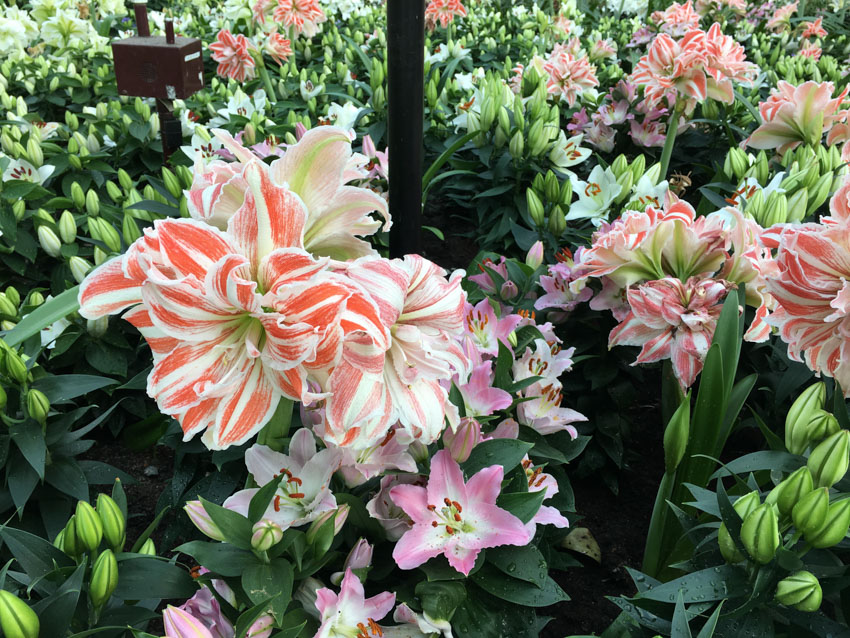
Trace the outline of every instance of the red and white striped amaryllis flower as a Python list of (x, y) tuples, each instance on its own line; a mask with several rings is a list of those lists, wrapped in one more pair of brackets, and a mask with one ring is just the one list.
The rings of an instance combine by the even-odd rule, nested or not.
[[(351, 167), (354, 160), (349, 135), (340, 128), (324, 126), (306, 132), (296, 144), (289, 146), (284, 155), (267, 166), (262, 165), (272, 183), (278, 186), (285, 186), (300, 198), (306, 209), (303, 248), (317, 257), (326, 256), (339, 261), (377, 254), (368, 242), (360, 238), (390, 227), (387, 202), (374, 191), (347, 184), (361, 175)], [(195, 180), (188, 194), (189, 212), (192, 217), (223, 229), (242, 204), (247, 186), (242, 174), (246, 166), (254, 162), (256, 156), (222, 129), (214, 132), (238, 162), (211, 161), (205, 164), (200, 159), (195, 166)], [(374, 211), (383, 221), (370, 216)]]
[(209, 45), (212, 55), (212, 59), (218, 62), (217, 74), (222, 77), (227, 77), (242, 82), (253, 78), (256, 73), (256, 63), (251, 54), (251, 50), (255, 49), (254, 45), (243, 35), (239, 34), (234, 35), (227, 29), (221, 29), (218, 34), (216, 41)]
[(779, 249), (775, 258), (779, 273), (768, 280), (768, 289), (777, 301), (778, 308), (767, 321), (778, 328), (780, 336), (788, 345), (788, 356), (797, 361), (804, 361), (811, 370), (835, 378), (841, 385), (845, 395), (850, 395), (850, 178), (846, 178), (843, 184), (830, 201), (830, 216), (821, 218), (821, 222), (798, 225), (790, 224), (772, 227), (769, 236)]
[(81, 284), (80, 315), (92, 319), (132, 308), (123, 316), (137, 327), (152, 347), (155, 362), (146, 387), (163, 412), (178, 418), (187, 439), (204, 430), (204, 443), (213, 450), (246, 441), (270, 419), (281, 396), (307, 401), (317, 397), (307, 387), (307, 375), (337, 363), (346, 329), (342, 321), (343, 312), (357, 320), (359, 310), (374, 315), (374, 308), (365, 297), (349, 306), (349, 299), (360, 296), (359, 290), (329, 268), (329, 259), (316, 259), (302, 248), (307, 211), (301, 199), (290, 190), (272, 183), (262, 163), (256, 160), (246, 165), (240, 176), (246, 186), (244, 198), (223, 231), (197, 220), (160, 220), (129, 248), (126, 254), (104, 263)]
[(363, 298), (358, 295), (348, 307), (353, 316), (344, 313), (343, 320), (346, 325), (360, 323), (361, 330), (347, 335), (340, 362), (321, 384), (331, 394), (326, 401), (324, 438), (332, 444), (362, 448), (377, 444), (396, 421), (412, 436), (426, 444), (438, 439), (447, 418), (453, 427), (460, 419), (441, 382), (449, 382), (454, 374), (468, 375), (470, 363), (459, 344), (464, 331), (466, 296), (461, 287), (463, 271), (457, 270), (447, 279), (444, 269), (419, 256), (409, 255), (402, 260), (389, 261), (377, 258), (361, 258), (337, 270), (359, 286), (379, 310), (380, 324), (363, 321), (369, 314), (357, 308)]

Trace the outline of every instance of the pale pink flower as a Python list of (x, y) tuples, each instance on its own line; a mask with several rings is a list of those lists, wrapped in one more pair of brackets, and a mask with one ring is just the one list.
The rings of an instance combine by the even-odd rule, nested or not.
[(500, 342), (512, 351), (508, 337), (516, 328), (521, 319), (520, 315), (514, 314), (508, 314), (498, 318), (489, 300), (485, 298), (473, 307), (470, 303), (466, 305), (464, 318), (466, 326), (466, 333), (480, 352), (494, 356), (498, 354)]
[(814, 43), (806, 40), (798, 51), (798, 55), (811, 58), (815, 61), (819, 60), (822, 54), (822, 48)]
[(336, 572), (331, 575), (330, 579), (333, 584), (338, 586), (344, 578), (345, 574), (348, 570), (367, 570), (371, 567), (373, 552), (373, 547), (365, 538), (360, 538), (350, 551), (344, 563), (343, 572)]
[(563, 349), (556, 343), (550, 343), (542, 339), (535, 339), (534, 344), (534, 349), (528, 346), (522, 356), (515, 360), (512, 367), (514, 381), (517, 382), (532, 377), (541, 377), (544, 384), (557, 382), (560, 376), (572, 368), (572, 355), (576, 352), (574, 348)]
[(790, 28), (790, 17), (797, 12), (798, 6), (798, 0), (796, 0), (792, 3), (788, 4), (776, 9), (766, 24), (766, 28), (775, 32), (776, 33), (786, 30)]
[[(500, 256), (500, 259), (498, 263), (492, 261), (491, 259), (487, 258), (479, 265), (480, 274), (470, 276), (468, 279), (474, 282), (486, 293), (491, 295), (496, 293), (498, 288), (489, 271), (491, 270), (504, 281), (509, 278), (507, 270), (506, 260), (504, 256)], [(499, 282), (498, 286), (501, 286), (501, 282)]]
[(370, 516), (378, 522), (383, 528), (389, 541), (396, 541), (413, 526), (413, 521), (393, 500), (390, 495), (393, 488), (398, 485), (424, 485), (425, 483), (419, 475), (409, 474), (391, 474), (381, 478), (379, 489), (373, 498), (367, 502), (366, 508)]
[(630, 105), (628, 101), (624, 100), (618, 100), (616, 101), (608, 102), (599, 108), (594, 115), (594, 121), (599, 120), (603, 125), (612, 126), (622, 124), (634, 118), (633, 114), (629, 113)]
[(391, 497), (414, 521), (413, 527), (400, 538), (393, 551), (393, 557), (400, 569), (412, 569), (443, 553), (453, 568), (465, 575), (469, 574), (481, 549), (506, 545), (526, 545), (531, 539), (523, 523), (514, 515), (496, 506), (504, 471), (499, 464), (482, 469), (465, 482), (460, 467), (447, 450), (440, 450), (432, 457), (429, 481), (425, 488), (409, 485), (399, 485), (391, 489)]
[(611, 127), (601, 122), (594, 121), (593, 125), (586, 129), (586, 140), (605, 153), (613, 151), (615, 143), (616, 131)]
[(589, 59), (594, 62), (609, 58), (615, 58), (617, 53), (617, 45), (610, 39), (598, 39), (593, 44), (588, 52)]
[(395, 605), (395, 593), (384, 592), (367, 599), (361, 582), (351, 569), (346, 569), (339, 595), (327, 588), (322, 588), (317, 591), (316, 607), (319, 611), (321, 624), (314, 638), (331, 638), (337, 636), (357, 636), (382, 635), (382, 631), (376, 622), (386, 616)]
[[(259, 487), (284, 477), (262, 518), (272, 521), (284, 529), (302, 525), (313, 521), (323, 514), (337, 509), (336, 499), (329, 489), (331, 475), (340, 467), (342, 456), (338, 450), (324, 449), (318, 452), (313, 434), (308, 428), (301, 428), (292, 437), (288, 456), (257, 443), (245, 452), (245, 462), (249, 473)], [(251, 499), (257, 492), (259, 488), (250, 488), (237, 492), (224, 501), (225, 507), (247, 516)]]
[(757, 73), (757, 66), (747, 61), (744, 47), (733, 38), (723, 34), (718, 23), (714, 23), (706, 33), (704, 40), (705, 54), (705, 68), (709, 84), (708, 91), (710, 95), (727, 103), (731, 104), (734, 100), (732, 81), (740, 83), (750, 83), (754, 80)]
[(630, 77), (630, 81), (643, 86), (646, 100), (653, 105), (667, 96), (671, 89), (685, 96), (700, 101), (705, 99), (708, 94), (707, 80), (704, 68), (705, 59), (704, 32), (697, 30), (688, 33), (679, 43), (666, 33), (660, 33), (652, 42), (646, 55), (640, 59)]
[(674, 2), (664, 11), (656, 11), (651, 15), (651, 19), (659, 28), (663, 32), (678, 37), (694, 29), (698, 29), (700, 17), (694, 10), (691, 0), (689, 0), (684, 5)]
[(550, 95), (560, 95), (571, 108), (580, 94), (600, 84), (595, 74), (596, 69), (586, 57), (577, 58), (562, 45), (556, 44), (546, 61), (543, 68), (548, 73), (547, 90)]
[(512, 404), (513, 398), (509, 393), (501, 389), (492, 387), (493, 378), (492, 365), (492, 359), (480, 363), (474, 367), (466, 383), (458, 384), (458, 388), (463, 398), (467, 417), (484, 417), (507, 408)]
[[(220, 604), (209, 587), (203, 585), (192, 597), (178, 608), (202, 623), (212, 638), (234, 638), (234, 628), (232, 624), (222, 612)], [(174, 616), (174, 612), (169, 612), (169, 616)], [(172, 618), (172, 624), (177, 619)], [(192, 637), (197, 634), (187, 634)]]
[(461, 419), (460, 423), (455, 431), (448, 429), (444, 431), (442, 439), (444, 448), (449, 451), (454, 459), (459, 463), (465, 462), (469, 457), (474, 447), (483, 440), (480, 423), (474, 418), (466, 417)]
[(388, 147), (383, 151), (378, 151), (375, 146), (370, 136), (368, 134), (363, 137), (362, 144), (362, 153), (368, 160), (365, 168), (367, 172), (365, 178), (368, 179), (380, 178), (386, 180), (388, 179), (389, 164), (388, 163)]
[(444, 29), (453, 21), (455, 17), (463, 17), (467, 15), (466, 9), (460, 0), (431, 0), (427, 6), (425, 12), (425, 18), (433, 23), (439, 22)]
[(544, 436), (566, 430), (574, 440), (578, 435), (577, 431), (571, 423), (587, 421), (587, 417), (572, 409), (562, 407), (563, 396), (562, 392), (563, 388), (560, 383), (548, 377), (540, 381), (533, 383), (521, 391), (521, 395), (525, 400), (519, 403), (517, 407), (517, 418), (519, 423), (531, 427)]
[[(552, 476), (544, 472), (541, 466), (534, 466), (526, 454), (521, 463), (527, 478), (529, 492), (545, 491), (544, 501), (554, 497), (559, 491), (557, 480)], [(534, 517), (525, 525), (532, 537), (536, 534), (536, 528), (537, 524), (548, 525), (553, 525), (558, 528), (565, 528), (569, 526), (569, 520), (563, 516), (557, 508), (552, 506), (541, 505)]]
[(804, 28), (801, 37), (805, 39), (808, 38), (823, 38), (827, 37), (828, 33), (822, 26), (823, 17), (819, 17), (813, 22), (803, 22), (801, 26)]
[(228, 29), (221, 29), (218, 34), (216, 41), (209, 45), (212, 55), (212, 59), (218, 63), (217, 74), (222, 77), (227, 77), (240, 82), (254, 78), (256, 73), (255, 62), (250, 52), (254, 47), (243, 34), (234, 35)]
[(850, 87), (845, 87), (839, 95), (833, 96), (834, 86), (832, 82), (817, 83), (810, 80), (796, 87), (784, 81), (779, 81), (776, 89), (765, 102), (759, 103), (759, 109), (763, 122), (751, 135), (747, 140), (747, 145), (754, 148), (765, 149), (777, 148), (778, 152), (782, 153), (795, 147), (804, 142), (814, 145), (820, 141), (823, 134), (829, 132), (835, 122), (843, 120), (847, 117), (847, 110), (839, 110), (850, 92)]
[(277, 63), (281, 66), (293, 53), (289, 39), (285, 39), (281, 34), (276, 32), (268, 35), (265, 41), (263, 49)]
[(187, 611), (170, 605), (169, 604), (163, 612), (163, 624), (165, 631), (165, 638), (218, 638), (218, 636), (214, 636), (202, 621), (195, 617)]
[(570, 284), (579, 278), (579, 269), (575, 267), (571, 259), (568, 263), (562, 262), (549, 266), (549, 275), (540, 276), (540, 284), (546, 294), (536, 300), (534, 306), (537, 310), (552, 309), (560, 311), (559, 319), (564, 319), (566, 313), (573, 311), (578, 304), (590, 299), (592, 291), (581, 284), (577, 284), (578, 290), (572, 290)]
[(685, 283), (671, 276), (628, 289), (627, 296), (631, 311), (624, 321), (612, 330), (609, 336), (609, 348), (618, 345), (641, 345), (642, 349), (633, 365), (653, 362), (668, 358), (672, 361), (674, 373), (683, 389), (690, 387), (701, 369), (711, 343), (722, 303), (731, 285), (726, 281), (691, 277)]
[(649, 147), (662, 147), (666, 139), (666, 126), (663, 122), (657, 121), (653, 121), (648, 118), (644, 118), (642, 122), (633, 119), (630, 123), (630, 129), (629, 134), (634, 143), (640, 146)]
[(364, 483), (371, 478), (382, 475), (388, 470), (397, 470), (405, 472), (416, 472), (417, 468), (415, 460), (409, 452), (409, 436), (401, 428), (395, 427), (389, 430), (383, 440), (376, 444), (366, 448), (357, 450), (349, 448), (338, 448), (343, 455), (339, 472), (349, 487), (355, 487)]

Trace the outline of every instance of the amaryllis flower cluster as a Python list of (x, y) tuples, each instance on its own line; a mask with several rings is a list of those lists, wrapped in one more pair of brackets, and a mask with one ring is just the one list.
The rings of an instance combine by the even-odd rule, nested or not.
[(273, 12), (274, 20), (287, 29), (291, 28), (297, 33), (302, 33), (307, 37), (311, 37), (317, 33), (319, 25), (327, 19), (317, 0), (278, 0)]
[(777, 308), (767, 321), (778, 328), (780, 336), (788, 345), (788, 354), (793, 360), (804, 361), (813, 372), (835, 378), (841, 386), (845, 396), (850, 395), (850, 341), (848, 327), (850, 312), (850, 212), (850, 178), (845, 178), (843, 184), (830, 200), (830, 215), (821, 218), (820, 223), (784, 224), (772, 227), (764, 240), (771, 246), (776, 248), (776, 275), (768, 280), (768, 290), (776, 300)]
[(688, 0), (684, 5), (674, 2), (663, 11), (659, 10), (652, 13), (651, 20), (658, 28), (660, 32), (668, 34), (675, 37), (680, 37), (691, 31), (699, 28), (700, 20), (700, 16), (694, 9), (691, 0)]
[(460, 0), (431, 0), (426, 7), (425, 12), (425, 18), (432, 31), (438, 22), (444, 28), (454, 21), (455, 17), (463, 17), (467, 15), (467, 11)]
[(704, 217), (697, 217), (693, 208), (682, 200), (659, 208), (648, 206), (645, 211), (627, 211), (611, 224), (605, 224), (594, 234), (592, 245), (578, 254), (575, 268), (581, 273), (570, 285), (579, 291), (588, 278), (599, 278), (603, 288), (589, 303), (596, 310), (609, 309), (620, 323), (609, 335), (609, 345), (641, 345), (642, 349), (635, 363), (645, 363), (670, 358), (682, 388), (692, 385), (702, 367), (726, 293), (738, 283), (747, 283), (747, 303), (757, 308), (756, 315), (744, 338), (751, 341), (766, 341), (771, 330), (765, 320), (775, 303), (768, 290), (768, 279), (775, 269), (770, 251), (762, 242), (763, 230), (753, 221), (745, 218), (737, 209), (729, 208)]
[(158, 221), (122, 255), (101, 265), (80, 287), (81, 315), (96, 318), (130, 309), (124, 317), (136, 326), (151, 345), (155, 363), (146, 388), (163, 412), (180, 421), (186, 440), (203, 431), (205, 444), (214, 450), (245, 442), (269, 421), (281, 397), (308, 403), (325, 402), (324, 438), (338, 445), (364, 448), (381, 441), (397, 421), (412, 437), (428, 443), (440, 436), (447, 415), (457, 421), (441, 382), (466, 369), (469, 361), (457, 342), (462, 333), (465, 296), (460, 287), (461, 271), (446, 279), (444, 270), (416, 255), (393, 261), (381, 259), (363, 239), (383, 226), (371, 213), (383, 216), (388, 226), (385, 200), (371, 191), (346, 184), (359, 175), (346, 132), (328, 126), (310, 132), (268, 166), (224, 132), (217, 134), (238, 162), (199, 161), (188, 197), (192, 219)]
[(278, 33), (261, 34), (262, 40), (259, 45), (250, 40), (242, 34), (233, 34), (227, 29), (221, 29), (218, 34), (216, 41), (209, 45), (212, 59), (218, 63), (216, 71), (219, 76), (229, 78), (241, 82), (255, 78), (257, 71), (257, 61), (254, 57), (262, 52), (268, 54), (274, 61), (280, 65), (292, 55), (291, 41)]
[(575, 104), (576, 100), (583, 92), (600, 85), (595, 73), (596, 67), (592, 65), (587, 57), (576, 53), (577, 46), (556, 44), (543, 65), (543, 70), (548, 74), (547, 83), (547, 93), (558, 96), (571, 107)]
[(645, 100), (652, 106), (665, 102), (672, 107), (680, 98), (688, 107), (709, 97), (728, 103), (734, 102), (733, 82), (749, 83), (755, 78), (756, 66), (746, 61), (744, 48), (734, 38), (724, 35), (719, 24), (715, 22), (707, 32), (697, 29), (689, 30), (680, 41), (666, 33), (659, 34), (650, 44), (647, 54), (640, 59), (630, 77), (630, 82), (644, 87)]

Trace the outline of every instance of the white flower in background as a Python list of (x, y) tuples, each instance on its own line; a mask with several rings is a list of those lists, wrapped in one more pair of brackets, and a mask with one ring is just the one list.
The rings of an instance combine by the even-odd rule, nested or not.
[(0, 55), (7, 56), (23, 50), (38, 34), (37, 24), (30, 18), (27, 12), (17, 7), (8, 7), (0, 17)]
[(265, 91), (261, 89), (254, 92), (252, 96), (246, 95), (241, 89), (237, 89), (233, 95), (228, 101), (225, 107), (217, 111), (218, 115), (209, 121), (209, 125), (211, 128), (220, 126), (230, 121), (232, 115), (236, 115), (251, 119), (254, 113), (264, 114), (267, 105), (267, 101)]
[(444, 44), (439, 44), (430, 55), (426, 48), (425, 64), (433, 64), (436, 62), (445, 62), (448, 58), (450, 53), (448, 47)]
[[(63, 318), (44, 328), (40, 332), (41, 346), (48, 349), (54, 349), (56, 340), (64, 331), (67, 327), (71, 325), (71, 322)], [(48, 296), (45, 301), (52, 299), (52, 296)]]
[(31, 0), (30, 4), (31, 8), (30, 13), (31, 17), (40, 24), (52, 17), (56, 16), (61, 11), (76, 9), (76, 2), (73, 0)]
[(550, 152), (549, 159), (555, 166), (561, 169), (565, 169), (583, 162), (591, 155), (592, 150), (580, 147), (583, 137), (581, 134), (573, 136), (568, 139), (562, 129), (559, 133), (558, 139)]
[(60, 12), (45, 21), (41, 27), (41, 37), (46, 44), (59, 48), (67, 47), (74, 43), (84, 44), (88, 47), (88, 42), (91, 36), (96, 34), (90, 32), (90, 24), (69, 13)]
[(579, 180), (573, 180), (573, 191), (578, 194), (579, 200), (571, 205), (569, 212), (565, 220), (590, 219), (595, 226), (599, 226), (613, 201), (619, 195), (621, 188), (613, 172), (608, 168), (604, 169), (598, 164), (591, 172), (586, 182)]
[(105, 18), (111, 16), (121, 17), (127, 15), (128, 13), (125, 0), (96, 0), (97, 15), (101, 18)]
[(324, 91), (324, 84), (315, 85), (309, 80), (303, 80), (300, 84), (300, 92), (302, 99), (306, 102), (317, 96)]
[(480, 80), (485, 78), (485, 73), (483, 67), (477, 67), (472, 73), (466, 74), (460, 74), (462, 73), (455, 74), (454, 79), (459, 90), (467, 91), (468, 90), (473, 90)]
[(2, 176), (2, 181), (17, 180), (32, 182), (38, 184), (42, 184), (55, 170), (54, 166), (50, 165), (44, 165), (37, 169), (27, 161), (22, 160), (11, 159)]
[(521, 5), (516, 5), (511, 9), (511, 13), (517, 18), (521, 18), (528, 14), (528, 10), (525, 6)]
[(181, 149), (194, 164), (200, 161), (206, 162), (212, 159), (221, 159), (221, 157), (215, 152), (223, 147), (221, 140), (217, 137), (204, 136), (196, 132), (192, 135), (191, 146), (181, 146)]
[[(175, 33), (184, 33), (193, 21), (192, 15), (188, 13), (184, 15), (174, 15), (173, 18)], [(156, 28), (151, 30), (154, 31), (165, 32), (165, 20), (166, 16), (164, 12), (156, 11), (149, 11), (148, 14), (150, 20)]]
[(361, 108), (356, 106), (350, 102), (346, 102), (344, 106), (337, 103), (333, 103), (329, 106), (327, 116), (330, 121), (333, 125), (341, 128), (346, 131), (353, 129)]
[(647, 206), (652, 206), (656, 208), (661, 208), (665, 201), (666, 194), (669, 188), (668, 182), (664, 180), (656, 184), (650, 175), (644, 173), (633, 187), (629, 200), (630, 205), (637, 201), (645, 211)]
[(328, 14), (338, 13), (343, 20), (347, 20), (353, 16), (358, 16), (362, 15), (368, 11), (367, 3), (362, 0), (326, 0), (323, 4), (325, 5)]

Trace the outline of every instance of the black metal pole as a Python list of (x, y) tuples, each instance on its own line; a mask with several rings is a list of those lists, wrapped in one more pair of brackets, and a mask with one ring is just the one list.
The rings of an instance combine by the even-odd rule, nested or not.
[(389, 153), (389, 201), (393, 224), (390, 233), (390, 257), (422, 252), (420, 239), (422, 204), (424, 83), (424, 0), (387, 0), (388, 141)]

